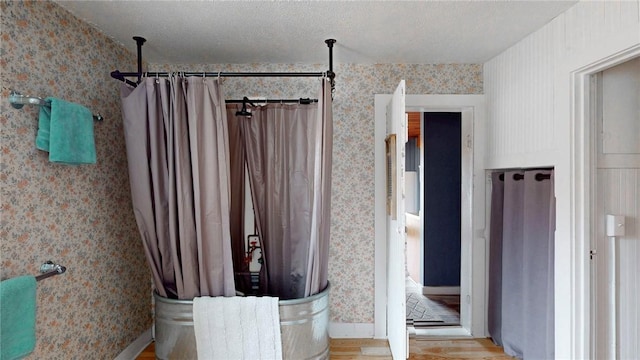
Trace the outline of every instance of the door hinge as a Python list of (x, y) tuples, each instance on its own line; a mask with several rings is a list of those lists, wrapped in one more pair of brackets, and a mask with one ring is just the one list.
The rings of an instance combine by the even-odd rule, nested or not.
[(590, 259), (592, 260), (595, 255), (597, 255), (596, 251), (594, 250), (590, 250)]

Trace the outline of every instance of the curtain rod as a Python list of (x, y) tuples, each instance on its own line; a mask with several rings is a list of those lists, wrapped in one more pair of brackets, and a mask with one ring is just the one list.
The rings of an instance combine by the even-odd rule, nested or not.
[[(200, 72), (190, 71), (188, 72), (143, 72), (142, 74), (148, 77), (167, 77), (172, 74), (178, 73), (187, 76), (223, 77), (328, 77), (328, 72)], [(131, 72), (124, 73), (117, 70), (110, 73), (115, 78), (122, 77), (137, 77), (139, 73)]]
[[(329, 77), (333, 83), (333, 79), (329, 72), (177, 72), (186, 76), (223, 77)], [(135, 87), (139, 83), (126, 79), (126, 77), (139, 77), (140, 79), (145, 75), (148, 77), (167, 77), (173, 73), (171, 72), (143, 72), (141, 77), (139, 73), (131, 72), (120, 72), (119, 70), (111, 71), (111, 77), (126, 83)]]
[(301, 98), (296, 99), (244, 99), (240, 100), (238, 99), (224, 100), (228, 104), (247, 104), (247, 103), (251, 104), (280, 103), (293, 103), (306, 104), (317, 103), (319, 99)]
[[(535, 176), (535, 180), (538, 181), (548, 180), (552, 177), (551, 176), (550, 174), (537, 173)], [(524, 175), (515, 173), (512, 178), (516, 181), (519, 181), (524, 179)], [(504, 173), (503, 173), (499, 175), (499, 180), (504, 181)]]
[[(333, 46), (337, 41), (334, 39), (327, 39), (325, 42), (329, 50), (329, 70), (325, 72), (180, 72), (186, 76), (224, 77), (326, 77), (330, 78), (332, 93), (335, 89), (335, 74), (333, 71)], [(118, 70), (111, 72), (111, 77), (124, 82), (134, 87), (140, 83), (143, 75), (152, 76), (165, 77), (171, 74), (166, 72), (142, 72), (142, 47), (146, 39), (137, 35), (132, 38), (136, 41), (137, 49), (137, 58), (138, 72), (121, 72)], [(137, 82), (126, 79), (126, 77), (137, 77)]]

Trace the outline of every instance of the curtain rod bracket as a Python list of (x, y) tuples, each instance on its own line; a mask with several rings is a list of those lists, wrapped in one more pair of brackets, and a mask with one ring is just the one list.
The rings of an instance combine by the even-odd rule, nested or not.
[(332, 95), (335, 91), (335, 73), (333, 70), (333, 47), (334, 45), (337, 41), (334, 39), (326, 39), (325, 42), (326, 43), (329, 50), (329, 69), (327, 73), (328, 78), (329, 76), (331, 87), (331, 89)]
[(137, 84), (141, 83), (142, 73), (142, 47), (146, 40), (145, 38), (138, 36), (134, 36), (133, 38), (136, 42), (137, 52), (137, 61), (138, 79)]

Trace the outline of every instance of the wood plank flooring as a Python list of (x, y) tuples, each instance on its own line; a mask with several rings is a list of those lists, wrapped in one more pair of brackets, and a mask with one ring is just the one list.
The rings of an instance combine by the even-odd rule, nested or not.
[[(431, 360), (474, 359), (501, 360), (514, 359), (504, 354), (501, 347), (496, 346), (488, 339), (453, 339), (449, 340), (421, 338), (410, 338), (410, 353), (409, 360)], [(359, 360), (363, 359), (376, 360), (391, 360), (387, 340), (371, 339), (330, 339), (330, 360)], [(136, 360), (148, 360), (155, 359), (154, 344), (152, 343), (138, 356)]]
[(504, 353), (502, 348), (497, 346), (489, 339), (465, 339), (445, 340), (441, 339), (433, 340), (426, 338), (412, 338), (410, 341), (410, 360), (439, 360), (462, 359), (482, 359), (501, 360), (514, 359)]

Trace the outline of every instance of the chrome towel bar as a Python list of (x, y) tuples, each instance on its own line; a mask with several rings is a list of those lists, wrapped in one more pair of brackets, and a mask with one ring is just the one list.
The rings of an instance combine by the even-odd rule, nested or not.
[[(41, 97), (27, 96), (13, 90), (12, 90), (10, 94), (8, 99), (12, 106), (16, 109), (21, 109), (25, 105), (50, 106), (50, 103)], [(103, 116), (99, 114), (93, 114), (94, 121), (103, 121)]]

